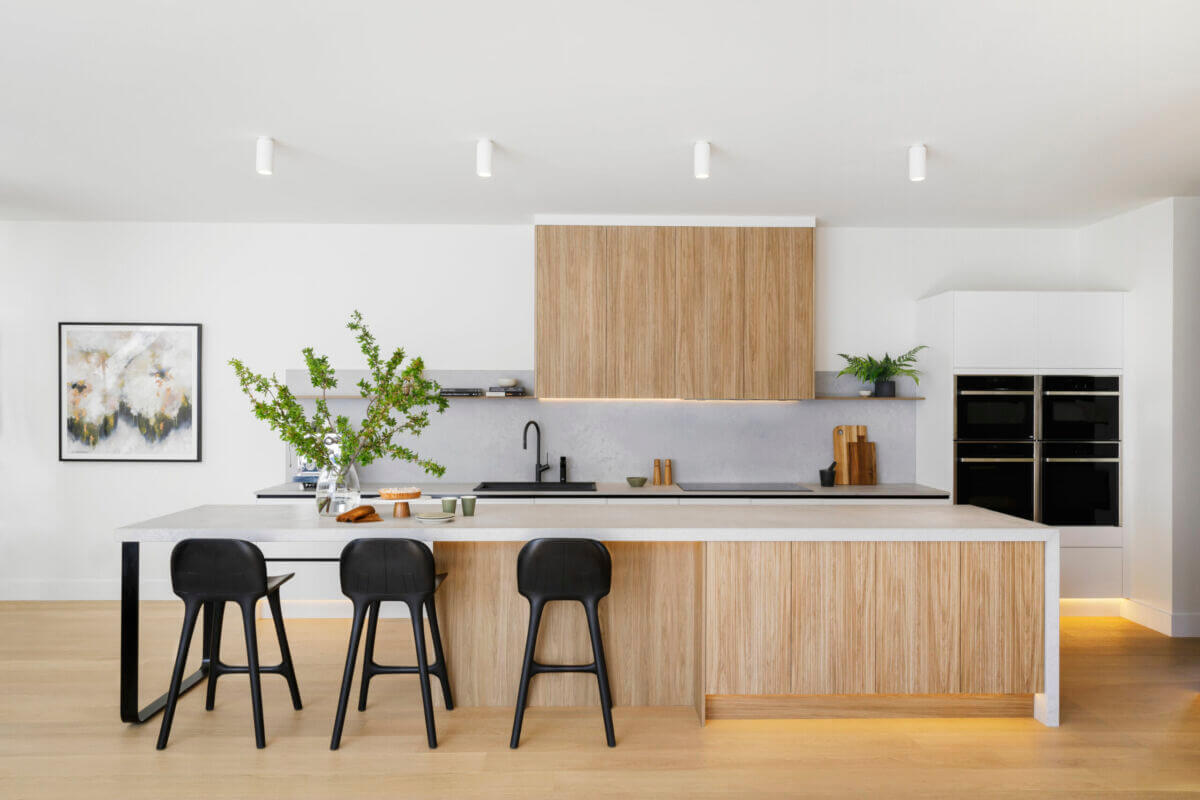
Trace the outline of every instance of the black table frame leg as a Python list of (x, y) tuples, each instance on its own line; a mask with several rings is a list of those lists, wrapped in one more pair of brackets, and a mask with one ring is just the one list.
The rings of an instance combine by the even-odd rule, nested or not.
[[(138, 707), (140, 544), (135, 541), (124, 541), (122, 545), (121, 615), (120, 652), (120, 714), (123, 722), (138, 724), (146, 722), (162, 710), (166, 702), (166, 693), (160, 696), (143, 708)], [(204, 605), (201, 667), (183, 680), (180, 690), (181, 694), (193, 688), (207, 677), (209, 671), (212, 612), (209, 604)]]

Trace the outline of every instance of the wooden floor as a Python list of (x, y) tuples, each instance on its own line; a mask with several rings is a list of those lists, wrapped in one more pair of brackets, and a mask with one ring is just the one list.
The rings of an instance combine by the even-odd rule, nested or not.
[[(1182, 796), (1200, 791), (1200, 639), (1171, 639), (1117, 618), (1066, 618), (1062, 625), (1062, 727), (1049, 730), (1031, 719), (715, 721), (700, 729), (692, 709), (615, 708), (618, 747), (606, 749), (599, 714), (593, 710), (530, 708), (520, 750), (507, 749), (512, 714), (506, 708), (438, 711), (440, 748), (427, 750), (415, 678), (401, 676), (376, 677), (367, 713), (350, 710), (341, 751), (327, 750), (349, 623), (339, 620), (291, 620), (288, 625), (306, 708), (293, 712), (282, 678), (263, 677), (268, 748), (254, 750), (247, 681), (240, 675), (222, 678), (214, 712), (204, 712), (202, 688), (183, 698), (167, 751), (154, 751), (159, 718), (144, 726), (123, 725), (117, 716), (117, 608), (115, 603), (0, 603), (0, 798), (412, 798), (709, 797), (750, 796), (799, 797)], [(178, 628), (179, 604), (144, 604), (142, 683), (156, 691), (166, 683)], [(406, 620), (381, 622), (379, 660), (408, 663)], [(226, 625), (225, 661), (242, 661), (237, 626)], [(274, 657), (273, 632), (268, 619), (259, 624), (265, 661)], [(562, 675), (537, 680), (588, 680), (588, 676)]]

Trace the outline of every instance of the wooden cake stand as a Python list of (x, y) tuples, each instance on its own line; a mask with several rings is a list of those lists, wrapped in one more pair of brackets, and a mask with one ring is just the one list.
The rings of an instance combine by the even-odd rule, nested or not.
[(421, 491), (413, 493), (406, 493), (402, 495), (394, 495), (386, 498), (381, 495), (381, 500), (390, 501), (394, 501), (393, 510), (393, 517), (399, 518), (410, 517), (411, 511), (409, 501), (417, 499), (421, 497)]

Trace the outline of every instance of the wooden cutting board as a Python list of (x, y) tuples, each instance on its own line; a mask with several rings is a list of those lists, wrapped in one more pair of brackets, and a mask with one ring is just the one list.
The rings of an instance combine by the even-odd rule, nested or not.
[(866, 439), (866, 426), (840, 425), (833, 429), (833, 457), (837, 464), (835, 475), (835, 485), (846, 485), (850, 483), (849, 462), (849, 443)]
[(851, 485), (873, 485), (877, 484), (875, 443), (868, 441), (854, 441), (848, 443), (848, 480)]

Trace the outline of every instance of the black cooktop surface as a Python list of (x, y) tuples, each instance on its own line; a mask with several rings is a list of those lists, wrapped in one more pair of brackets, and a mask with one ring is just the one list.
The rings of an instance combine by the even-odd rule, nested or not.
[(685, 492), (718, 491), (741, 492), (811, 492), (812, 490), (797, 483), (775, 482), (677, 482), (678, 487)]

